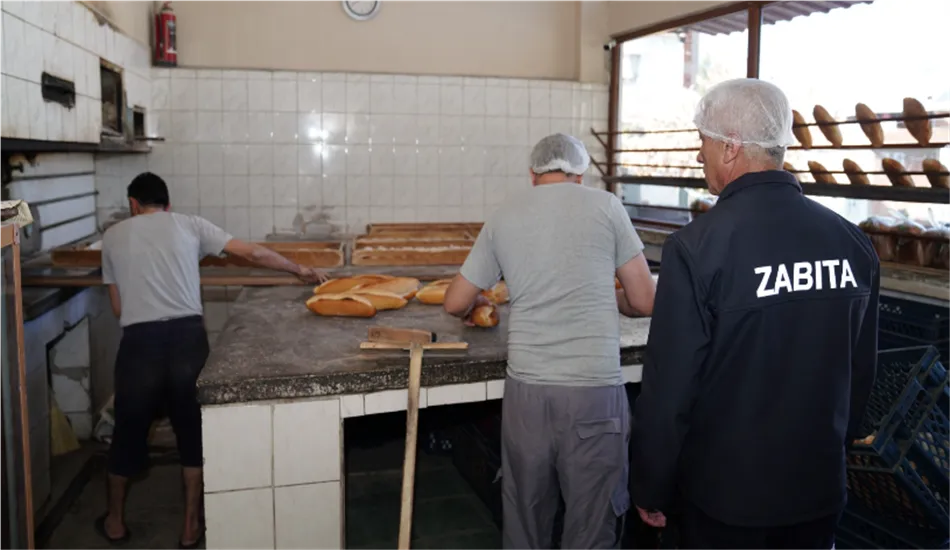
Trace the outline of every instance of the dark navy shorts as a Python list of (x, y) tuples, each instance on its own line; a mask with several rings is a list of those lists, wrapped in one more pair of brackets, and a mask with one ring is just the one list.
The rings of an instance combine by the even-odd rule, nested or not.
[(137, 474), (148, 466), (148, 437), (152, 423), (162, 412), (167, 413), (175, 433), (181, 462), (184, 467), (201, 467), (203, 462), (200, 409), (196, 396), (196, 382), (209, 354), (208, 336), (201, 315), (169, 320), (136, 324), (124, 327), (115, 366), (115, 428), (109, 454), (109, 473), (129, 477)]

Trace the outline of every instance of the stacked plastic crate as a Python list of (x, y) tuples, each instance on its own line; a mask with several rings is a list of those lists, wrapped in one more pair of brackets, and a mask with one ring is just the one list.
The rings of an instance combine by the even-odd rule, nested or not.
[(839, 525), (837, 546), (841, 548), (946, 548), (948, 543), (950, 483), (950, 437), (948, 373), (939, 360), (938, 352), (933, 346), (883, 351), (879, 353), (877, 375), (862, 430), (868, 437), (854, 444), (848, 455), (848, 477), (849, 503)]
[(916, 346), (933, 345), (940, 353), (942, 362), (946, 365), (950, 364), (950, 311), (945, 307), (882, 295), (879, 307), (879, 349), (883, 350)]

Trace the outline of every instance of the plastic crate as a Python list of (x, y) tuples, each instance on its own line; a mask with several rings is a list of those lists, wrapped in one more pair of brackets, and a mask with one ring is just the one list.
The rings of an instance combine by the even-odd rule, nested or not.
[(876, 378), (870, 395), (860, 431), (861, 435), (877, 434), (871, 447), (878, 453), (883, 453), (895, 432), (901, 431), (907, 439), (915, 432), (926, 411), (920, 411), (921, 402), (937, 398), (936, 393), (946, 389), (947, 370), (937, 361), (937, 351), (931, 345), (926, 347), (906, 348), (879, 352)]
[[(853, 468), (849, 465), (847, 476), (849, 499), (882, 516), (894, 519), (903, 525), (916, 528), (945, 530), (950, 529), (950, 516), (948, 512), (948, 487), (939, 471), (916, 446), (911, 446), (906, 455), (891, 471)], [(849, 462), (854, 459), (854, 455), (849, 454)]]
[(879, 329), (887, 332), (912, 338), (922, 342), (931, 343), (946, 342), (950, 337), (950, 313), (947, 309), (932, 305), (904, 299), (881, 296), (879, 304)]
[(880, 549), (927, 548), (946, 548), (948, 544), (947, 536), (936, 530), (914, 528), (898, 524), (891, 520), (869, 511), (858, 503), (849, 503), (848, 507), (843, 511), (837, 528), (835, 546), (837, 548), (865, 549), (870, 548)]

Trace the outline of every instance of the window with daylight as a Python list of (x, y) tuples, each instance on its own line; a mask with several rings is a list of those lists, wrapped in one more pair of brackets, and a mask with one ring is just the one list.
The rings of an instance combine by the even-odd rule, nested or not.
[[(748, 39), (746, 11), (736, 13), (624, 42), (621, 46), (621, 62), (622, 80), (620, 92), (618, 130), (625, 132), (646, 132), (681, 128), (682, 132), (657, 134), (647, 133), (623, 133), (618, 138), (619, 150), (662, 149), (698, 146), (698, 134), (691, 128), (695, 106), (707, 89), (723, 80), (746, 77)], [(616, 157), (619, 175), (702, 177), (702, 172), (696, 170), (696, 152), (647, 152), (620, 152)], [(645, 185), (625, 185), (623, 189), (624, 202), (628, 204), (632, 215), (679, 222), (685, 213), (650, 206), (671, 206), (684, 207), (702, 191)]]
[[(950, 18), (950, 3), (945, 0), (916, 0), (911, 10), (904, 0), (873, 0), (822, 13), (816, 13), (762, 26), (761, 35), (760, 78), (778, 85), (787, 95), (792, 105), (809, 122), (814, 122), (813, 107), (821, 104), (835, 120), (856, 120), (856, 103), (864, 103), (881, 118), (885, 144), (916, 144), (902, 123), (885, 121), (890, 116), (901, 116), (904, 97), (916, 98), (930, 113), (950, 111), (950, 73), (946, 69), (946, 23)], [(938, 146), (933, 148), (841, 149), (790, 150), (786, 159), (796, 170), (807, 171), (798, 175), (803, 182), (815, 181), (808, 171), (808, 161), (816, 161), (830, 171), (840, 185), (850, 184), (842, 164), (846, 158), (854, 162), (864, 171), (879, 173), (869, 175), (870, 184), (891, 185), (881, 172), (883, 158), (897, 159), (908, 171), (921, 171), (923, 160), (931, 158), (950, 165), (950, 148)], [(872, 215), (902, 212), (911, 218), (950, 222), (950, 204), (880, 202), (823, 197), (812, 197), (856, 223)], [(858, 124), (838, 125), (844, 144), (868, 145), (869, 141)], [(933, 128), (931, 143), (944, 144), (950, 140), (950, 126), (946, 117), (931, 120)], [(763, 20), (778, 19), (783, 2), (763, 7)], [(829, 145), (818, 127), (809, 127), (814, 145)], [(915, 186), (930, 187), (924, 175), (913, 175)]]

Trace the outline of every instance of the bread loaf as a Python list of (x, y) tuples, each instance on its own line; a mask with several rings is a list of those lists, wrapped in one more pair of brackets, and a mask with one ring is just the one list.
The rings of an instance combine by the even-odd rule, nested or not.
[(822, 105), (815, 105), (813, 113), (816, 122), (820, 123), (819, 128), (822, 133), (831, 144), (835, 147), (840, 147), (843, 142), (840, 130), (834, 119)]
[(886, 158), (882, 160), (882, 165), (883, 169), (893, 186), (904, 187), (915, 187), (911, 177), (905, 173), (906, 171), (903, 165), (899, 162), (890, 158)]
[[(921, 145), (925, 145), (929, 143), (932, 136), (932, 127), (930, 119), (923, 119), (919, 120), (904, 120), (905, 126), (909, 132)], [(905, 118), (912, 117), (924, 117), (929, 113), (917, 99), (907, 97), (903, 101), (903, 115)]]
[(473, 323), (477, 326), (487, 328), (497, 326), (499, 322), (499, 318), (496, 306), (492, 305), (478, 306), (472, 311), (471, 318)]
[(866, 105), (862, 103), (857, 103), (855, 109), (856, 119), (861, 122), (860, 127), (869, 140), (873, 147), (881, 147), (884, 143), (884, 136), (882, 128), (877, 115)]
[(828, 170), (821, 164), (816, 161), (808, 161), (808, 166), (811, 173), (814, 178), (816, 183), (825, 184), (837, 184), (837, 182), (832, 174), (828, 173)]
[(425, 304), (436, 305), (440, 305), (444, 303), (445, 295), (451, 281), (448, 280), (444, 281), (437, 281), (425, 286), (417, 292), (415, 298), (419, 301)]
[(859, 226), (862, 230), (868, 231), (869, 237), (881, 261), (893, 261), (896, 254), (897, 242), (898, 240), (894, 230), (897, 220), (891, 218), (879, 217), (872, 217), (860, 223)]
[(306, 307), (316, 314), (323, 316), (364, 317), (372, 317), (376, 314), (376, 309), (370, 301), (364, 297), (352, 294), (330, 294), (323, 293), (316, 294), (306, 301)]
[(899, 263), (921, 267), (925, 267), (931, 265), (937, 248), (927, 246), (928, 242), (917, 237), (924, 235), (926, 231), (923, 225), (909, 220), (903, 220), (893, 229), (898, 236), (895, 260)]
[(384, 281), (364, 286), (359, 287), (360, 289), (384, 291), (396, 294), (407, 300), (412, 299), (416, 294), (419, 288), (420, 283), (418, 279), (406, 277), (397, 277)]
[(619, 279), (615, 277), (615, 289), (621, 289), (623, 288), (621, 283)]
[(793, 117), (793, 133), (804, 149), (809, 149), (812, 145), (812, 139), (810, 131), (804, 118), (798, 111), (794, 110), (792, 111)]
[(950, 227), (943, 226), (927, 229), (921, 235), (931, 238), (923, 242), (924, 248), (922, 259), (926, 261), (928, 266), (936, 268), (946, 269), (950, 269)]
[(351, 293), (369, 301), (377, 311), (382, 311), (402, 308), (408, 303), (406, 299), (399, 295), (394, 293), (381, 290), (367, 289), (356, 289)]
[(509, 294), (507, 286), (504, 281), (500, 281), (491, 289), (484, 290), (480, 293), (494, 304), (503, 304), (508, 302), (509, 298)]
[(314, 288), (314, 294), (335, 294), (342, 293), (355, 288), (378, 283), (394, 278), (387, 275), (377, 275), (369, 274), (367, 275), (361, 275), (350, 277), (331, 279)]
[(870, 183), (866, 173), (865, 174), (858, 164), (850, 159), (843, 159), (843, 168), (852, 185), (870, 185)]
[(949, 169), (936, 159), (925, 159), (922, 163), (922, 168), (926, 175), (931, 186), (937, 188), (950, 188), (950, 177), (947, 173)]

